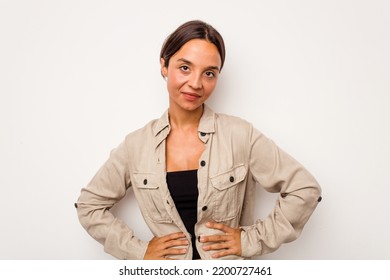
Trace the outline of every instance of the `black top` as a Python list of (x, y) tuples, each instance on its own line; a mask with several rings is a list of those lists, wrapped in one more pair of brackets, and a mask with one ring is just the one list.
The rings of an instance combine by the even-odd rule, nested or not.
[(198, 197), (197, 178), (197, 170), (187, 170), (184, 171), (167, 172), (167, 183), (169, 190), (179, 214), (187, 230), (191, 235), (192, 239), (193, 253), (193, 259), (201, 259), (195, 245), (195, 238), (194, 227), (197, 221), (197, 201)]

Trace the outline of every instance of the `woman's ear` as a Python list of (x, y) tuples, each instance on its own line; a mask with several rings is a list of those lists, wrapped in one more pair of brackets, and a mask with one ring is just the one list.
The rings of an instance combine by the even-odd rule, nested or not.
[(168, 70), (166, 66), (165, 65), (165, 59), (161, 58), (160, 59), (161, 70), (161, 74), (165, 79), (167, 78)]

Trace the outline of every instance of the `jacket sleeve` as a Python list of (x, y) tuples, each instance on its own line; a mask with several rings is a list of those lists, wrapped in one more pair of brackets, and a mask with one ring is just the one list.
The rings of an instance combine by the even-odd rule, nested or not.
[(256, 130), (252, 128), (250, 137), (251, 141), (250, 145), (249, 164), (249, 169), (255, 181), (269, 192), (279, 192), (280, 194), (275, 207), (265, 220), (257, 220), (254, 225), (242, 227), (242, 232), (241, 236), (243, 257), (250, 257), (269, 253), (274, 251), (284, 243), (290, 242), (298, 238), (305, 225), (321, 198), (321, 188), (311, 174), (300, 164), (290, 156), (279, 148), (269, 139)]
[(128, 164), (128, 154), (126, 148), (125, 141), (115, 149), (111, 153), (109, 158), (86, 187), (82, 189), (76, 205), (78, 216), (81, 224), (91, 236), (99, 242), (104, 245), (105, 252), (110, 254), (119, 259), (143, 259), (148, 243), (148, 242), (140, 240), (134, 236), (133, 232), (124, 222), (117, 218), (109, 211), (111, 207), (125, 196), (127, 190), (131, 185)]

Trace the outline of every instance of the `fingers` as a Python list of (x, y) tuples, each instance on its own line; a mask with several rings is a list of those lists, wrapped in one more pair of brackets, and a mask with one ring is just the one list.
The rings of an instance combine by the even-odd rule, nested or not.
[(152, 260), (161, 259), (172, 259), (169, 255), (179, 255), (187, 253), (187, 248), (176, 248), (182, 246), (188, 246), (189, 242), (185, 237), (185, 234), (181, 232), (177, 232), (160, 237), (155, 237), (149, 242), (148, 247), (145, 254), (144, 259), (154, 259)]
[(186, 237), (184, 233), (182, 232), (174, 232), (176, 233), (172, 233), (161, 237), (159, 238), (164, 242), (171, 240), (179, 239), (180, 238), (184, 238)]
[(212, 258), (218, 258), (229, 255), (241, 255), (241, 230), (238, 228), (232, 228), (228, 226), (223, 224), (210, 221), (206, 223), (207, 227), (219, 230), (224, 233), (219, 234), (203, 236), (200, 237), (199, 241), (203, 243), (208, 243), (201, 248), (206, 251), (215, 250), (216, 252), (212, 254)]
[(206, 225), (207, 227), (217, 229), (222, 231), (226, 233), (230, 233), (234, 231), (234, 228), (232, 228), (226, 225), (221, 223), (218, 223), (211, 221), (207, 222)]
[[(207, 227), (218, 230), (222, 233), (218, 234), (210, 235), (204, 235), (200, 237), (199, 241), (205, 245), (201, 248), (206, 251), (215, 251), (212, 255), (213, 258), (218, 258), (229, 255), (236, 255), (241, 256), (241, 230), (238, 228), (233, 228), (223, 224), (211, 221), (206, 223)], [(184, 233), (180, 232), (176, 232), (160, 237), (154, 237), (149, 243), (145, 254), (144, 259), (163, 260), (175, 259), (171, 256), (187, 254), (188, 248), (183, 248), (183, 246), (187, 247), (189, 243)]]
[(201, 236), (200, 238), (200, 242), (221, 242), (228, 241), (232, 239), (232, 235), (235, 233), (236, 229), (235, 229), (223, 224), (210, 221), (206, 223), (206, 226), (210, 228), (216, 229), (221, 231), (225, 233), (223, 234), (218, 234), (205, 236)]

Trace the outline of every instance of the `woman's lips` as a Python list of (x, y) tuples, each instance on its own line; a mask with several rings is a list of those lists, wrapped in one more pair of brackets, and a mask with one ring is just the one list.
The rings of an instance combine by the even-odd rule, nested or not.
[(185, 99), (189, 101), (194, 101), (200, 98), (201, 96), (195, 93), (188, 92), (184, 92), (182, 93)]

